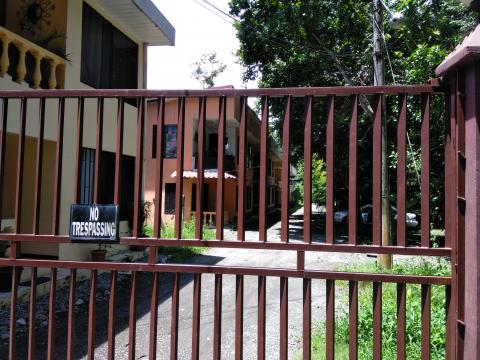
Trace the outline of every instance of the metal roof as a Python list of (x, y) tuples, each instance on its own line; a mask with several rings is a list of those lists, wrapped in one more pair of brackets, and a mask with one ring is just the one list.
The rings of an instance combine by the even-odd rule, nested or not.
[[(204, 170), (204, 178), (207, 179), (217, 179), (218, 177), (218, 171), (215, 169), (207, 169), (209, 170)], [(183, 178), (190, 179), (196, 179), (197, 177), (197, 171), (195, 170), (184, 170), (183, 173)], [(224, 178), (227, 179), (236, 179), (237, 177), (229, 173), (225, 172), (224, 174)], [(177, 171), (175, 171), (170, 175), (174, 179), (177, 175)]]
[(97, 0), (98, 3), (114, 18), (120, 23), (139, 40), (150, 45), (175, 45), (175, 29), (151, 0)]

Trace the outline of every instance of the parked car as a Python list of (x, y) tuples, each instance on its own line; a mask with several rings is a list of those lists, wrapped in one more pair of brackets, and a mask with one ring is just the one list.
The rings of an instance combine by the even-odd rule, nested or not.
[[(368, 225), (372, 223), (373, 207), (370, 203), (360, 208), (360, 220), (363, 225)], [(419, 224), (419, 220), (417, 215), (413, 213), (407, 212), (406, 215), (406, 225), (407, 229), (413, 229), (417, 228)], [(338, 224), (346, 224), (348, 221), (348, 210), (339, 210), (334, 213), (334, 222)], [(398, 212), (395, 206), (391, 205), (391, 213), (393, 218), (396, 223), (398, 214)]]

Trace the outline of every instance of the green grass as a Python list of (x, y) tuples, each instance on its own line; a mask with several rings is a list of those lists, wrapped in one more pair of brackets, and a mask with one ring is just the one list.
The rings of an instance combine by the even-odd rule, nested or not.
[[(415, 360), (421, 358), (421, 285), (407, 285), (406, 330), (406, 344), (407, 358)], [(360, 283), (359, 290), (358, 315), (358, 359), (372, 359), (372, 344), (373, 296), (372, 283)], [(447, 261), (440, 259), (436, 260), (422, 260), (418, 262), (400, 263), (396, 264), (393, 269), (388, 271), (373, 264), (351, 265), (337, 269), (341, 271), (385, 273), (442, 276), (450, 276), (450, 267)], [(384, 359), (396, 359), (396, 284), (383, 283), (382, 292), (382, 350)], [(432, 286), (431, 291), (431, 359), (445, 359), (445, 286)], [(335, 326), (335, 359), (348, 359), (348, 349), (349, 327), (348, 310), (336, 315)], [(315, 326), (312, 332), (312, 359), (325, 359), (325, 323), (321, 322)], [(338, 293), (341, 297), (336, 303), (348, 304), (348, 283), (343, 281), (337, 281)]]
[[(179, 246), (173, 246), (171, 247), (163, 247), (159, 248), (159, 251), (164, 254), (169, 255), (172, 262), (179, 262), (187, 260), (195, 256), (201, 255), (205, 252), (207, 248), (203, 247)], [(195, 220), (194, 219), (183, 222), (182, 227), (182, 239), (195, 239)], [(161, 229), (161, 237), (166, 239), (175, 238), (174, 224), (168, 224)], [(203, 240), (211, 240), (215, 239), (215, 230), (204, 226), (202, 230)], [(147, 237), (153, 237), (153, 226), (147, 224), (144, 228), (144, 232)]]

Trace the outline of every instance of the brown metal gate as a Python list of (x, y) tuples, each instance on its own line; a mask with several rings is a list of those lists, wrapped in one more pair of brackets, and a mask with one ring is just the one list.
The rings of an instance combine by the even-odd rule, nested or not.
[[(192, 338), (191, 358), (199, 359), (202, 274), (215, 274), (213, 356), (217, 360), (225, 356), (221, 352), (222, 326), (222, 278), (227, 275), (236, 276), (235, 319), (235, 359), (252, 356), (243, 353), (244, 305), (244, 276), (258, 276), (257, 359), (266, 358), (266, 283), (273, 278), (280, 278), (280, 334), (278, 356), (283, 360), (294, 355), (288, 352), (289, 325), (288, 291), (289, 278), (303, 278), (303, 359), (311, 356), (312, 310), (312, 282), (326, 280), (326, 359), (333, 359), (335, 351), (335, 290), (337, 281), (349, 281), (349, 352), (351, 360), (357, 358), (358, 287), (361, 282), (373, 283), (373, 359), (382, 359), (382, 283), (397, 283), (397, 353), (399, 359), (406, 359), (406, 330), (407, 287), (411, 284), (421, 284), (421, 359), (430, 359), (430, 297), (432, 285), (444, 286), (446, 295), (446, 358), (461, 359), (462, 345), (457, 329), (463, 318), (463, 275), (462, 271), (464, 228), (461, 207), (464, 176), (462, 166), (464, 127), (455, 85), (445, 93), (437, 84), (412, 86), (308, 88), (241, 90), (223, 89), (180, 91), (126, 90), (0, 92), (3, 110), (0, 150), (0, 179), (3, 185), (7, 176), (16, 178), (14, 234), (2, 233), (0, 239), (11, 242), (11, 258), (0, 258), (0, 266), (13, 266), (8, 350), (10, 359), (15, 359), (18, 351), (16, 321), (18, 267), (32, 267), (30, 319), (35, 319), (36, 268), (51, 268), (51, 281), (46, 354), (49, 359), (55, 358), (55, 332), (67, 331), (66, 357), (75, 358), (75, 342), (85, 342), (88, 358), (95, 358), (95, 303), (98, 272), (111, 272), (111, 284), (108, 311), (108, 358), (114, 358), (115, 350), (117, 276), (118, 272), (131, 272), (128, 357), (134, 360), (136, 345), (136, 297), (139, 273), (151, 273), (151, 293), (149, 355), (152, 360), (157, 356), (158, 278), (160, 273), (173, 273), (170, 343), (170, 359), (178, 358), (179, 283), (184, 274), (194, 274)], [(120, 238), (120, 244), (148, 246), (148, 261), (141, 263), (88, 262), (23, 258), (19, 246), (24, 243), (69, 244), (69, 238), (60, 232), (61, 201), (62, 187), (67, 185), (61, 168), (69, 161), (74, 163), (76, 182), (71, 203), (79, 202), (81, 150), (84, 140), (87, 104), (96, 103), (96, 140), (93, 203), (99, 203), (101, 160), (105, 132), (115, 133), (114, 204), (122, 198), (122, 152), (125, 136), (132, 137), (124, 131), (127, 121), (134, 121), (137, 129), (132, 236)], [(163, 173), (163, 149), (166, 103), (173, 101), (178, 102), (176, 174), (184, 174), (184, 142), (192, 140), (185, 137), (185, 102), (193, 99), (198, 105), (198, 149), (196, 189), (196, 239), (181, 239), (183, 176), (176, 176), (175, 239), (161, 238), (161, 210), (155, 214), (153, 238), (142, 238), (141, 225), (142, 184), (145, 134), (146, 105), (152, 99), (156, 105), (156, 163), (155, 208), (160, 209), (162, 204), (162, 179), (170, 175)], [(237, 240), (224, 239), (225, 153), (225, 136), (218, 136), (216, 210), (216, 240), (202, 240), (202, 193), (204, 180), (207, 109), (209, 102), (218, 103), (218, 134), (225, 134), (227, 118), (227, 99), (239, 99)], [(25, 139), (28, 134), (27, 114), (30, 104), (38, 102), (39, 113), (36, 117), (37, 139), (44, 139), (46, 103), (56, 103), (56, 151), (54, 175), (54, 199), (48, 210), (52, 215), (51, 232), (40, 234), (42, 174), (43, 141), (37, 141), (32, 233), (21, 233), (23, 168), (26, 155)], [(326, 252), (447, 257), (451, 259), (453, 277), (358, 273), (312, 270), (305, 266), (305, 252)], [(252, 249), (288, 250), (297, 253), (297, 268), (258, 268), (156, 263), (158, 248), (165, 246), (195, 246)], [(396, 131), (397, 177), (396, 199), (397, 207), (396, 245), (382, 246), (381, 241), (381, 126), (385, 103), (397, 105), (396, 119), (392, 124)], [(273, 102), (284, 107), (281, 178), (281, 236), (277, 239), (269, 239), (267, 229), (267, 173), (270, 109)], [(261, 99), (258, 240), (252, 241), (245, 238), (246, 208), (248, 101), (251, 97)], [(351, 215), (359, 209), (358, 188), (361, 182), (371, 181), (373, 213), (371, 242), (361, 242), (357, 235), (359, 224), (356, 216), (349, 217), (347, 243), (335, 242), (335, 175), (338, 170), (348, 173), (348, 210)], [(421, 185), (421, 219), (419, 244), (409, 243), (406, 230), (407, 196), (407, 136), (410, 114), (420, 110)], [(311, 137), (315, 123), (325, 124), (327, 186), (326, 193), (325, 242), (317, 242), (312, 235), (312, 154), (317, 151)], [(304, 171), (304, 223), (302, 241), (290, 239), (289, 222), (290, 151), (292, 138), (290, 132), (295, 125), (303, 127)], [(433, 247), (430, 234), (431, 176), (445, 177), (445, 245)], [(75, 337), (75, 286), (77, 269), (91, 270), (91, 282), (87, 340)], [(362, 103), (371, 103), (371, 144), (372, 164), (371, 179), (358, 178), (359, 118), (366, 110)], [(346, 98), (350, 103), (349, 132), (340, 135), (349, 137), (348, 167), (341, 168), (335, 163), (336, 103), (344, 103)], [(70, 295), (67, 330), (55, 325), (56, 279), (59, 269), (69, 269)], [(432, 173), (430, 158), (431, 129), (435, 127), (445, 128), (444, 155), (444, 174)], [(17, 168), (14, 174), (5, 166), (7, 130), (12, 122), (18, 122)], [(39, 346), (36, 341), (35, 320), (29, 323), (27, 357), (34, 360)], [(115, 129), (104, 127), (105, 104), (117, 103)], [(75, 144), (65, 141), (66, 115), (75, 112), (76, 124), (68, 124), (75, 135)], [(431, 118), (430, 107), (434, 98), (447, 105), (443, 117)], [(292, 121), (293, 102), (306, 103), (302, 123)], [(20, 105), (19, 119), (9, 116), (12, 104)], [(125, 117), (127, 105), (136, 109), (136, 119)], [(73, 159), (66, 158), (67, 147), (75, 148)], [(315, 105), (322, 102), (324, 112), (314, 114)]]

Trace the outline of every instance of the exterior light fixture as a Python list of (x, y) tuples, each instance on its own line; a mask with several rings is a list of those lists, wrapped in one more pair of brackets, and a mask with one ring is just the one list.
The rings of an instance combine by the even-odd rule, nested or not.
[[(389, 13), (390, 18), (389, 19), (389, 23), (392, 28), (396, 30), (400, 28), (403, 24), (405, 20), (404, 16), (402, 12), (392, 12), (383, 0), (380, 0), (380, 2), (388, 13)], [(464, 1), (466, 0), (461, 0)]]

